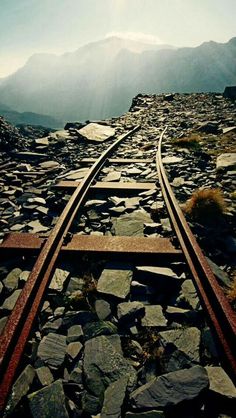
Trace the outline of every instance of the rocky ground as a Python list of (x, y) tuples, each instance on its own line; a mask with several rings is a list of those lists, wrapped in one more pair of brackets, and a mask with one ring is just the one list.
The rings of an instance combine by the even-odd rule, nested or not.
[[(22, 371), (14, 386), (7, 410), (7, 416), (60, 417), (93, 416), (99, 414), (103, 417), (168, 417), (195, 418), (204, 417), (231, 418), (235, 407), (236, 389), (220, 364), (216, 347), (204, 318), (201, 306), (189, 274), (184, 263), (160, 263), (154, 266), (120, 262), (84, 257), (80, 260), (71, 258), (66, 260), (60, 260), (22, 364)], [(235, 146), (236, 124), (235, 103), (215, 94), (175, 95), (145, 96), (141, 95), (134, 98), (130, 111), (123, 116), (102, 122), (106, 127), (110, 127), (117, 135), (140, 123), (142, 128), (116, 152), (116, 158), (150, 158), (150, 163), (105, 166), (99, 178), (100, 181), (120, 181), (157, 182), (157, 189), (130, 195), (124, 192), (119, 194), (93, 193), (73, 225), (73, 233), (91, 235), (130, 235), (174, 238), (158, 187), (155, 159), (159, 135), (168, 126), (163, 145), (164, 163), (177, 198), (183, 206), (195, 189), (203, 188), (221, 188), (227, 205), (223, 215), (215, 221), (200, 222), (189, 217), (190, 224), (214, 271), (226, 294), (232, 286), (235, 272), (235, 209)], [(83, 158), (98, 157), (110, 141), (93, 143), (80, 136), (81, 124), (67, 124), (65, 130), (48, 133), (42, 128), (28, 127), (19, 131), (0, 119), (1, 157), (0, 169), (1, 205), (1, 239), (9, 232), (30, 232), (45, 236), (49, 233), (70, 196), (70, 191), (55, 189), (54, 185), (61, 180), (80, 180), (88, 170)], [(32, 268), (33, 257), (19, 257), (4, 261), (0, 271), (1, 327), (2, 329)], [(188, 137), (194, 134), (197, 138), (197, 146), (193, 147), (176, 145), (176, 139)]]

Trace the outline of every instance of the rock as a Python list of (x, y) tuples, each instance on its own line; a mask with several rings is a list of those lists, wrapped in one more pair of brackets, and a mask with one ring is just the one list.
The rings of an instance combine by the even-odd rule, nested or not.
[(177, 164), (182, 162), (183, 160), (183, 158), (179, 157), (172, 156), (168, 157), (169, 156), (165, 157), (162, 160), (163, 164), (169, 164), (167, 165), (173, 164)]
[(123, 215), (118, 218), (113, 218), (112, 220), (114, 233), (118, 236), (143, 236), (144, 223), (148, 223), (152, 221), (151, 220), (150, 215), (145, 212), (145, 211), (138, 210), (129, 215)]
[(11, 394), (6, 408), (8, 414), (12, 413), (15, 408), (21, 400), (29, 391), (35, 377), (35, 370), (31, 365), (27, 365), (15, 382), (12, 388)]
[(48, 227), (43, 226), (38, 220), (36, 220), (29, 222), (27, 225), (32, 229), (31, 233), (35, 234), (41, 232), (48, 231)]
[(42, 386), (47, 386), (53, 383), (54, 379), (52, 374), (49, 368), (45, 366), (43, 366), (35, 370), (36, 372), (37, 377), (39, 381)]
[(160, 219), (160, 220), (162, 227), (163, 231), (166, 232), (171, 232), (172, 230), (171, 224), (169, 218), (164, 218)]
[(111, 128), (112, 127), (102, 125), (95, 123), (89, 123), (89, 124), (82, 128), (77, 131), (80, 137), (89, 141), (98, 142), (103, 142), (111, 138), (115, 135), (115, 129)]
[(165, 267), (147, 266), (140, 266), (136, 267), (136, 271), (149, 275), (147, 274), (152, 275), (163, 278), (166, 280), (169, 278), (175, 279), (179, 279), (179, 278), (173, 270), (169, 268)]
[(216, 395), (220, 395), (230, 400), (236, 400), (236, 388), (235, 386), (229, 377), (224, 370), (220, 367), (206, 366), (205, 368), (208, 374), (209, 379), (210, 383), (210, 388), (208, 389)]
[(128, 412), (125, 414), (125, 418), (165, 418), (165, 415), (163, 411), (151, 410), (153, 411), (139, 412)]
[(146, 305), (145, 308), (145, 314), (141, 321), (142, 326), (145, 327), (166, 327), (167, 323), (167, 321), (164, 315), (163, 316), (162, 307), (159, 305)]
[(42, 328), (43, 333), (45, 334), (51, 332), (58, 332), (60, 328), (62, 325), (62, 318), (57, 318), (52, 320), (51, 320), (46, 323)]
[(78, 341), (82, 339), (83, 337), (83, 333), (82, 326), (80, 325), (73, 325), (68, 329), (67, 336), (67, 340), (66, 338), (67, 343), (70, 343)]
[(197, 327), (190, 327), (188, 328), (184, 328), (165, 331), (159, 333), (160, 337), (167, 343), (173, 344), (179, 350), (183, 352), (192, 360), (196, 362), (200, 362), (200, 344), (201, 334)]
[(65, 355), (67, 346), (66, 345), (66, 337), (63, 335), (51, 333), (50, 333), (42, 339), (39, 345), (37, 354), (40, 359), (50, 366), (53, 367), (57, 368), (61, 366), (64, 360)]
[(76, 367), (71, 373), (69, 377), (69, 381), (72, 381), (78, 384), (82, 384), (83, 382), (83, 371), (78, 367)]
[(133, 388), (136, 381), (136, 372), (126, 359), (121, 354), (116, 351), (114, 347), (105, 336), (100, 336), (89, 340), (85, 343), (84, 360), (84, 371), (86, 386), (90, 393), (98, 399), (100, 407), (102, 407), (102, 401), (106, 388), (112, 383), (123, 377), (128, 377), (128, 389)]
[(2, 317), (0, 320), (0, 335), (1, 335), (6, 324), (8, 319), (7, 315), (6, 317)]
[(122, 416), (121, 409), (125, 398), (127, 385), (129, 377), (126, 375), (124, 375), (114, 382), (109, 385), (105, 392), (104, 397), (104, 401), (101, 413), (101, 418), (119, 418)]
[(195, 309), (199, 308), (200, 304), (199, 298), (198, 298), (196, 290), (193, 284), (192, 280), (189, 279), (184, 281), (181, 287), (182, 294), (185, 301), (194, 309)]
[(68, 344), (67, 348), (66, 353), (68, 356), (70, 360), (75, 360), (79, 355), (83, 347), (83, 345), (79, 342), (72, 342)]
[(197, 130), (201, 132), (213, 134), (217, 134), (219, 131), (219, 123), (214, 121), (207, 121), (202, 123), (201, 123)]
[(171, 184), (172, 184), (173, 187), (177, 188), (182, 186), (183, 184), (184, 186), (185, 180), (185, 179), (181, 177), (178, 177), (174, 178), (174, 179)]
[(160, 408), (164, 410), (167, 408), (174, 407), (185, 401), (190, 401), (197, 398), (208, 388), (209, 382), (207, 375), (207, 373), (203, 367), (199, 366), (195, 366), (189, 369), (185, 369), (163, 375), (150, 382), (145, 385), (138, 388), (131, 394), (130, 399), (132, 407), (138, 410), (151, 410), (156, 408)]
[(102, 299), (97, 299), (95, 302), (95, 308), (97, 315), (100, 320), (104, 320), (108, 318), (111, 314), (111, 309), (110, 304), (106, 301)]
[(217, 158), (216, 164), (216, 168), (218, 171), (229, 170), (234, 170), (236, 167), (236, 153), (226, 153), (219, 155)]
[(236, 86), (226, 86), (223, 95), (225, 98), (234, 99), (235, 101), (236, 97)]
[(111, 264), (107, 264), (100, 277), (97, 284), (97, 291), (101, 293), (108, 294), (123, 299), (127, 297), (130, 292), (130, 287), (132, 279), (133, 274), (132, 267), (129, 265), (121, 263)]
[(218, 280), (219, 282), (225, 286), (230, 287), (231, 281), (227, 273), (225, 272), (211, 260), (207, 257), (206, 258), (208, 263), (211, 269)]
[(56, 269), (50, 284), (48, 288), (56, 291), (61, 292), (63, 289), (64, 284), (68, 277), (70, 273), (68, 271), (60, 269), (61, 268), (56, 268)]
[(12, 270), (3, 281), (4, 285), (7, 289), (10, 293), (11, 292), (16, 289), (17, 289), (19, 283), (20, 275), (22, 272), (22, 270), (18, 268), (16, 268)]
[(134, 302), (126, 302), (120, 303), (117, 307), (117, 314), (118, 318), (120, 321), (133, 319), (137, 317), (142, 317), (144, 314), (145, 310), (144, 305), (140, 302), (132, 301)]
[(6, 298), (1, 308), (2, 310), (11, 311), (12, 311), (21, 292), (21, 289), (17, 289), (19, 290), (15, 290), (8, 298)]
[(103, 181), (106, 182), (116, 182), (120, 181), (121, 176), (121, 172), (114, 171), (109, 173), (108, 174), (106, 177), (104, 177)]
[(33, 418), (50, 418), (54, 417), (61, 418), (69, 418), (69, 416), (65, 405), (66, 401), (62, 383), (60, 379), (50, 385), (38, 391), (28, 395), (29, 403), (30, 410)]
[(92, 322), (85, 325), (83, 329), (84, 335), (84, 339), (87, 340), (95, 337), (101, 335), (109, 335), (116, 334), (117, 330), (116, 326), (112, 323), (108, 321), (103, 321), (99, 320), (101, 321)]

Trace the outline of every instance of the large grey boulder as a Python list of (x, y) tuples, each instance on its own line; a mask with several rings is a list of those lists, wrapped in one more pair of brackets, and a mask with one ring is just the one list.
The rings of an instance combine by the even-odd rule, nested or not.
[(137, 389), (131, 394), (130, 399), (132, 407), (138, 410), (150, 410), (158, 408), (165, 410), (167, 408), (176, 406), (185, 401), (190, 401), (198, 398), (201, 393), (208, 388), (209, 382), (206, 370), (200, 366), (195, 366), (189, 369), (185, 369), (163, 375)]

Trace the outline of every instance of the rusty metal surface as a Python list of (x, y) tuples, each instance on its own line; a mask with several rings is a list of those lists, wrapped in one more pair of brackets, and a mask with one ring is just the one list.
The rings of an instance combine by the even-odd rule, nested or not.
[(233, 381), (236, 382), (236, 359), (235, 355), (236, 339), (236, 316), (217, 281), (206, 260), (194, 236), (189, 227), (173, 193), (166, 175), (161, 159), (161, 144), (165, 131), (164, 129), (159, 142), (159, 147), (157, 157), (157, 167), (160, 184), (165, 202), (175, 231), (178, 238), (186, 260), (190, 269), (197, 290), (201, 301), (213, 331), (217, 336), (221, 349), (222, 357)]
[[(145, 183), (131, 182), (96, 182), (92, 187), (91, 185), (91, 189), (97, 189), (103, 191), (114, 191), (143, 191), (153, 189), (156, 187), (154, 182)], [(53, 186), (56, 188), (59, 188), (74, 189), (80, 185), (80, 181), (61, 181)]]
[[(134, 255), (143, 256), (147, 255), (151, 256), (162, 255), (180, 258), (182, 254), (182, 250), (175, 249), (169, 238), (150, 238), (144, 237), (112, 236), (77, 235), (74, 235), (69, 243), (62, 246), (61, 251), (64, 252), (84, 252), (96, 254), (97, 253), (103, 253), (109, 256), (122, 254), (131, 257)], [(0, 255), (5, 254), (9, 251), (15, 252), (29, 251), (30, 253), (39, 251), (46, 239), (35, 234), (25, 233), (12, 233), (8, 235), (0, 246)]]
[[(143, 163), (148, 164), (153, 162), (153, 159), (141, 159), (123, 158), (119, 158), (111, 159), (113, 158), (109, 159), (108, 158), (109, 163), (116, 164), (134, 164)], [(84, 158), (79, 161), (81, 163), (89, 164), (93, 164), (96, 160), (97, 159), (91, 158)]]
[(52, 277), (55, 268), (55, 264), (63, 244), (63, 241), (79, 208), (84, 201), (88, 190), (91, 183), (115, 148), (126, 138), (135, 132), (141, 127), (137, 126), (127, 133), (120, 136), (99, 158), (90, 170), (73, 194), (58, 220), (58, 221), (40, 252), (39, 256), (7, 322), (0, 339), (0, 374), (1, 378), (0, 387), (0, 410), (4, 409), (12, 385), (27, 342), (35, 319), (43, 300), (43, 297)]

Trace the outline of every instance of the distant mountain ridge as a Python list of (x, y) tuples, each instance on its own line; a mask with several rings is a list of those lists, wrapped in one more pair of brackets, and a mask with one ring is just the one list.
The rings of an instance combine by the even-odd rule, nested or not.
[(97, 119), (120, 115), (128, 110), (132, 99), (137, 93), (194, 92), (206, 92), (210, 91), (223, 92), (226, 85), (236, 84), (236, 37), (224, 44), (210, 41), (195, 48), (175, 48), (168, 45), (153, 45), (112, 37), (83, 46), (76, 51), (58, 56), (50, 54), (37, 54), (31, 57), (23, 67), (2, 81), (0, 85), (0, 97), (2, 102), (20, 112), (30, 110), (34, 112), (51, 115), (55, 118), (66, 120), (76, 120)]
[(44, 126), (49, 128), (58, 129), (63, 127), (63, 122), (52, 117), (52, 116), (37, 114), (39, 113), (29, 112), (19, 112), (15, 111), (8, 106), (4, 104), (0, 103), (0, 115), (4, 117), (5, 118), (7, 122), (11, 123), (13, 125), (17, 125), (26, 124), (31, 125)]

